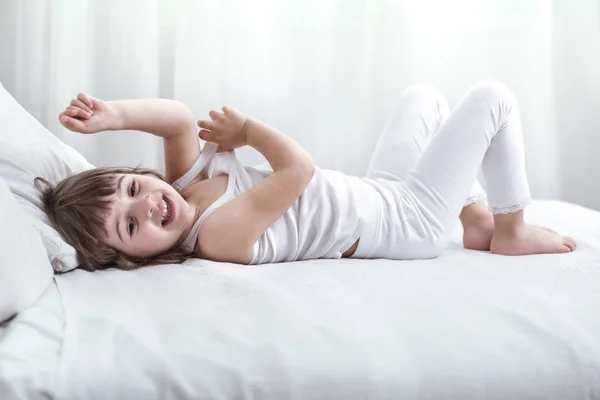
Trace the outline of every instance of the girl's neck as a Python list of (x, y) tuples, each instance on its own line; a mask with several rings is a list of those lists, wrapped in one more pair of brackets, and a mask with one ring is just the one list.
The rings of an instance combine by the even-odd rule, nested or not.
[(224, 194), (227, 188), (228, 180), (228, 175), (220, 175), (220, 176), (197, 181), (186, 188), (181, 194), (183, 198), (191, 208), (194, 215), (189, 227), (183, 232), (182, 237), (178, 240), (178, 244), (184, 241), (191, 230), (192, 226), (209, 207)]

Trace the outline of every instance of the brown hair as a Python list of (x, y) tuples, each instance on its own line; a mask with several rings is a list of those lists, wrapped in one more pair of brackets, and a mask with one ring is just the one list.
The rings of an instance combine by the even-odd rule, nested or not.
[(54, 228), (61, 234), (64, 239), (76, 249), (80, 268), (90, 271), (114, 267), (127, 270), (153, 264), (180, 263), (193, 256), (193, 252), (187, 252), (180, 248), (173, 248), (160, 255), (144, 259), (128, 256), (107, 245), (103, 239), (107, 237), (107, 233), (104, 223), (112, 202), (107, 198), (116, 192), (116, 174), (125, 174), (150, 175), (164, 181), (163, 176), (153, 170), (141, 168), (97, 168), (77, 173), (66, 178), (55, 185), (40, 177), (35, 178), (35, 185), (41, 194), (45, 212)]

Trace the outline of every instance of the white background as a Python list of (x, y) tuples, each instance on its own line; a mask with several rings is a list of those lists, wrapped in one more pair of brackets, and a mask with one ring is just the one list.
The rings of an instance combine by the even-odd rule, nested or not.
[[(507, 84), (518, 96), (523, 120), (528, 172), (534, 197), (562, 199), (600, 209), (599, 179), (600, 165), (600, 3), (596, 0), (287, 0), (177, 0), (0, 0), (0, 81), (43, 124), (97, 165), (142, 165), (159, 169), (163, 168), (161, 140), (135, 131), (83, 136), (63, 130), (55, 117), (80, 90), (104, 99), (166, 97), (185, 101), (200, 119), (211, 109), (228, 103), (277, 127), (307, 148), (319, 166), (362, 176), (384, 122), (402, 91), (412, 83), (427, 82), (440, 86), (452, 106), (475, 81), (495, 78)], [(263, 161), (250, 149), (239, 152), (242, 162), (251, 164)]]

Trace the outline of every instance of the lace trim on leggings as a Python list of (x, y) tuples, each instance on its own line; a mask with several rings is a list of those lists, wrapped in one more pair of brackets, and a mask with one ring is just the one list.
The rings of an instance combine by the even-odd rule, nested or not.
[(492, 214), (504, 214), (515, 213), (523, 209), (529, 204), (530, 204), (531, 200), (530, 198), (527, 199), (515, 205), (510, 206), (506, 207), (490, 207)]
[(487, 198), (485, 194), (483, 193), (481, 193), (473, 196), (469, 196), (465, 201), (465, 203), (463, 207), (465, 207), (474, 203), (479, 202), (485, 202)]

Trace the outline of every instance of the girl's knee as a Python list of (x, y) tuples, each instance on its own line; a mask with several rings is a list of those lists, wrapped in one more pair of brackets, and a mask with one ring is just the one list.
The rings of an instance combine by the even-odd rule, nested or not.
[(407, 113), (414, 115), (420, 115), (428, 120), (434, 120), (438, 121), (445, 115), (449, 114), (449, 106), (442, 92), (433, 85), (425, 84), (418, 84), (412, 86), (405, 90), (395, 108), (394, 114), (399, 115)]
[(469, 95), (475, 97), (479, 100), (486, 103), (493, 104), (501, 103), (506, 104), (516, 104), (516, 99), (512, 91), (504, 84), (498, 81), (489, 80), (491, 81), (482, 81), (475, 84), (469, 91)]

